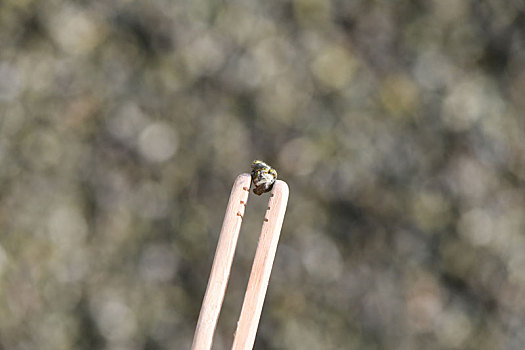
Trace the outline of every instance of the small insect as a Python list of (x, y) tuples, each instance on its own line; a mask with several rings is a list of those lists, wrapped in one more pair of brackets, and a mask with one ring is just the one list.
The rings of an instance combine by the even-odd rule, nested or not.
[(260, 195), (271, 190), (277, 178), (277, 171), (267, 164), (262, 161), (258, 160), (254, 160), (251, 166), (252, 170), (251, 173), (252, 181), (255, 186), (253, 192), (258, 195)]

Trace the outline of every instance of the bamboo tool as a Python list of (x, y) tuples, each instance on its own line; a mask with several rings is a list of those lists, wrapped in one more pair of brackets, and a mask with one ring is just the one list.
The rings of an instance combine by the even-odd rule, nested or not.
[[(267, 208), (241, 312), (234, 338), (232, 350), (252, 350), (272, 268), (286, 209), (289, 192), (288, 186), (285, 181), (277, 180), (273, 186)], [(241, 174), (237, 178), (232, 189), (221, 231), (207, 287), (194, 336), (192, 350), (210, 350), (213, 342), (213, 337), (226, 289), (243, 216), (249, 193), (250, 183), (251, 178), (249, 174)]]

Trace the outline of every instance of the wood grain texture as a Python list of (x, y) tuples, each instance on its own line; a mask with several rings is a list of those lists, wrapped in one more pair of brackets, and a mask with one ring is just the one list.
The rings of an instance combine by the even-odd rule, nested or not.
[(253, 347), (270, 277), (286, 209), (289, 193), (288, 185), (283, 181), (277, 180), (273, 188), (263, 223), (259, 240), (240, 316), (235, 334), (232, 350), (251, 350)]
[(233, 186), (226, 211), (207, 287), (195, 332), (192, 346), (192, 350), (207, 350), (211, 349), (213, 342), (213, 338), (227, 286), (240, 229), (249, 193), (251, 178), (249, 174), (241, 174), (237, 178)]

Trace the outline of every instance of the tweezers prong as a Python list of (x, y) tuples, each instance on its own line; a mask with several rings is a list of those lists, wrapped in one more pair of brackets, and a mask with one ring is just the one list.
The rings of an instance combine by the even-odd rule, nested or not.
[(241, 174), (237, 178), (233, 186), (228, 203), (220, 234), (212, 267), (195, 332), (192, 346), (192, 350), (208, 350), (212, 348), (213, 338), (223, 301), (228, 282), (234, 255), (241, 226), (245, 207), (244, 203), (247, 203), (251, 178), (249, 174)]
[(236, 331), (232, 350), (245, 350), (252, 349), (255, 339), (274, 260), (286, 209), (289, 194), (289, 190), (286, 182), (278, 180), (274, 184), (262, 228), (244, 300)]

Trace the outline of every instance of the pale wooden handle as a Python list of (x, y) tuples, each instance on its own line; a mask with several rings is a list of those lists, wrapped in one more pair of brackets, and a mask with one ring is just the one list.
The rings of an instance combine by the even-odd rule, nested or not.
[(232, 350), (251, 350), (253, 347), (268, 285), (286, 209), (289, 193), (289, 188), (285, 182), (277, 180), (273, 188), (271, 197), (268, 203), (268, 209), (266, 213), (261, 232), (244, 300), (233, 343)]
[(249, 174), (241, 174), (237, 178), (233, 186), (226, 211), (207, 287), (196, 328), (192, 346), (192, 350), (210, 350), (213, 342), (213, 337), (217, 323), (227, 286), (240, 229), (245, 208), (248, 198), (251, 178)]

